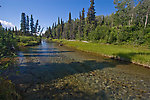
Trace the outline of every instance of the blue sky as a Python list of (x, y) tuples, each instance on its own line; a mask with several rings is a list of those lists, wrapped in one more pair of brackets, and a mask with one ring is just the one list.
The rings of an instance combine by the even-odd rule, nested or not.
[[(87, 14), (88, 9), (90, 5), (90, 0), (0, 0), (0, 5), (2, 6), (0, 9), (0, 21), (6, 21), (3, 23), (7, 22), (8, 25), (12, 26), (14, 25), (20, 28), (20, 21), (21, 13), (23, 12), (30, 16), (32, 13), (36, 22), (36, 19), (39, 19), (39, 22), (41, 26), (47, 28), (45, 27), (50, 26), (54, 23), (52, 22), (57, 22), (57, 18), (59, 17), (63, 19), (65, 21), (69, 20), (68, 19), (69, 12), (73, 13), (72, 14), (72, 18), (78, 18), (80, 10), (81, 12), (84, 7)], [(108, 15), (115, 11), (113, 0), (95, 0), (95, 3), (96, 15)]]

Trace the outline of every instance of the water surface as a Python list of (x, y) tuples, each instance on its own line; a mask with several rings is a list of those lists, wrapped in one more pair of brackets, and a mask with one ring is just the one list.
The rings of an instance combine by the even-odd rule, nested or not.
[(52, 43), (47, 43), (44, 41), (42, 41), (41, 45), (29, 48), (28, 50), (22, 51), (18, 53), (19, 60), (18, 61), (18, 66), (19, 66), (17, 70), (20, 74), (12, 73), (9, 78), (15, 83), (22, 95), (25, 100), (32, 100), (65, 99), (76, 99), (87, 99), (91, 100), (98, 99), (125, 99), (123, 100), (132, 99), (146, 99), (150, 98), (150, 70), (143, 67), (126, 62), (121, 62), (107, 58), (79, 51), (69, 48), (65, 47), (61, 47), (56, 43), (50, 42)]

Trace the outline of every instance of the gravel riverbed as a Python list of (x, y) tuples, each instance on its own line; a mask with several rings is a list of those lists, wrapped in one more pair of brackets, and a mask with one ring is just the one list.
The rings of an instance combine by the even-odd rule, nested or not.
[(130, 63), (121, 62), (115, 61), (110, 59), (97, 56), (93, 56), (86, 53), (81, 52), (72, 50), (64, 47), (58, 47), (56, 43), (49, 43), (43, 42), (40, 46), (36, 47), (31, 47), (28, 51), (20, 52), (19, 55), (19, 61), (18, 59), (19, 66), (17, 70), (20, 74), (10, 73), (9, 78), (15, 83), (18, 90), (21, 94), (25, 100), (112, 100), (148, 100), (150, 97), (150, 70)]

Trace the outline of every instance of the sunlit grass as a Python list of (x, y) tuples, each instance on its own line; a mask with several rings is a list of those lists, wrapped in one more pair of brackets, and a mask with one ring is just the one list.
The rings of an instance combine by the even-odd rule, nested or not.
[(149, 49), (146, 47), (136, 46), (136, 47), (132, 45), (117, 45), (109, 44), (93, 43), (86, 43), (79, 41), (75, 41), (59, 40), (54, 40), (52, 41), (56, 41), (58, 42), (63, 41), (63, 44), (67, 46), (72, 47), (76, 49), (81, 50), (86, 52), (90, 52), (105, 56), (112, 57), (120, 59), (124, 59), (124, 60), (133, 62), (142, 64), (147, 65), (149, 65), (150, 67), (150, 49)]
[(20, 36), (18, 37), (20, 41), (18, 43), (19, 48), (20, 47), (24, 46), (22, 47), (27, 46), (31, 46), (38, 45), (40, 42), (40, 38), (39, 37), (29, 36)]

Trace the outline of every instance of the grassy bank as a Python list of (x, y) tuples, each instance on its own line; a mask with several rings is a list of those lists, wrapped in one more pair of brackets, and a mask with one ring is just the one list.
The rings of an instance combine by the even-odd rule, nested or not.
[(19, 36), (18, 38), (17, 36), (18, 43), (17, 43), (19, 47), (32, 46), (34, 46), (40, 44), (41, 40), (40, 41), (40, 37), (28, 36)]
[(136, 64), (147, 66), (147, 67), (150, 66), (150, 49), (147, 48), (149, 47), (143, 47), (137, 46), (139, 47), (135, 46), (137, 47), (130, 45), (118, 45), (108, 44), (92, 43), (87, 43), (79, 41), (75, 41), (59, 40), (54, 40), (52, 41), (58, 42), (62, 41), (62, 43), (66, 46), (74, 48), (80, 50), (87, 52), (89, 52), (112, 58), (126, 61), (132, 62)]

